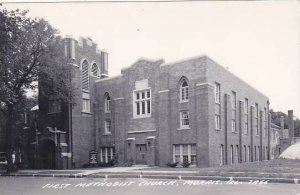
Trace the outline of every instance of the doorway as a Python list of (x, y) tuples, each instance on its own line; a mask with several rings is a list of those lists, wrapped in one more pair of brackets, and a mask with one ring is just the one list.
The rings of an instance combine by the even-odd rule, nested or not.
[(44, 140), (40, 143), (38, 152), (39, 158), (39, 168), (44, 169), (55, 169), (55, 145), (54, 141), (50, 140), (51, 139), (48, 139)]
[(147, 149), (146, 144), (137, 144), (136, 147), (136, 164), (147, 164), (147, 156), (146, 158)]

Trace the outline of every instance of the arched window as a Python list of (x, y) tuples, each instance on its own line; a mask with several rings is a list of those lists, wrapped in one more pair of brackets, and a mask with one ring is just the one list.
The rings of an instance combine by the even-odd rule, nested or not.
[(91, 74), (94, 76), (99, 77), (100, 76), (100, 72), (97, 64), (95, 63), (93, 63), (92, 66)]
[(87, 90), (88, 92), (89, 88), (89, 65), (87, 61), (85, 59), (82, 63), (82, 90)]
[(180, 88), (180, 102), (187, 102), (188, 100), (188, 87), (189, 89), (188, 85), (188, 81), (187, 83), (186, 79), (184, 79), (181, 81)]
[(105, 103), (104, 108), (105, 106), (105, 112), (110, 112), (110, 99), (111, 101), (109, 94), (107, 93), (106, 92), (105, 96), (104, 100), (105, 98)]

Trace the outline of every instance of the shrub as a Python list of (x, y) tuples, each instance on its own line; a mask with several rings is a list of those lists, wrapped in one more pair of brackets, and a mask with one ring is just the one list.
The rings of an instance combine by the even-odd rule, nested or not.
[(189, 167), (191, 163), (187, 161), (184, 161), (182, 164), (183, 167), (188, 168)]
[(169, 163), (171, 162), (167, 163), (167, 166), (170, 167), (175, 168), (178, 164), (180, 162)]

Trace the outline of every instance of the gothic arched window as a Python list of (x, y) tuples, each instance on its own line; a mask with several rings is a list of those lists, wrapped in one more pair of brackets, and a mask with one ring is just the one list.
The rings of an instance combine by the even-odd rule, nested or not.
[(184, 79), (181, 81), (180, 88), (180, 102), (186, 102), (188, 101), (188, 97), (189, 93), (188, 94), (189, 89), (188, 82), (187, 83), (186, 79)]
[(92, 66), (91, 74), (94, 76), (99, 77), (100, 76), (100, 72), (97, 64), (95, 63), (93, 63)]
[(82, 63), (81, 68), (82, 66), (82, 88), (83, 90), (87, 90), (88, 92), (89, 88), (89, 65), (87, 61), (85, 59)]
[(110, 112), (110, 100), (111, 100), (109, 95), (110, 94), (106, 93), (104, 98), (105, 102), (104, 108), (105, 106), (105, 112)]

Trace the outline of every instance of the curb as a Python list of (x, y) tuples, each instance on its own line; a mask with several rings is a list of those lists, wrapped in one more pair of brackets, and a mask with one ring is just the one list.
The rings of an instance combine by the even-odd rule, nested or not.
[(207, 176), (185, 175), (162, 175), (156, 174), (152, 175), (150, 174), (142, 175), (138, 174), (118, 173), (96, 174), (86, 175), (88, 174), (34, 174), (18, 173), (10, 174), (4, 173), (0, 173), (0, 176), (9, 177), (46, 177), (69, 178), (106, 178), (104, 179), (113, 178), (137, 178), (144, 179), (142, 178), (153, 179), (161, 179), (184, 180), (206, 180), (235, 181), (244, 181), (242, 182), (249, 181), (266, 181), (269, 183), (281, 183), (296, 184), (300, 184), (300, 179), (296, 178), (278, 178), (256, 177), (242, 177), (214, 176)]

